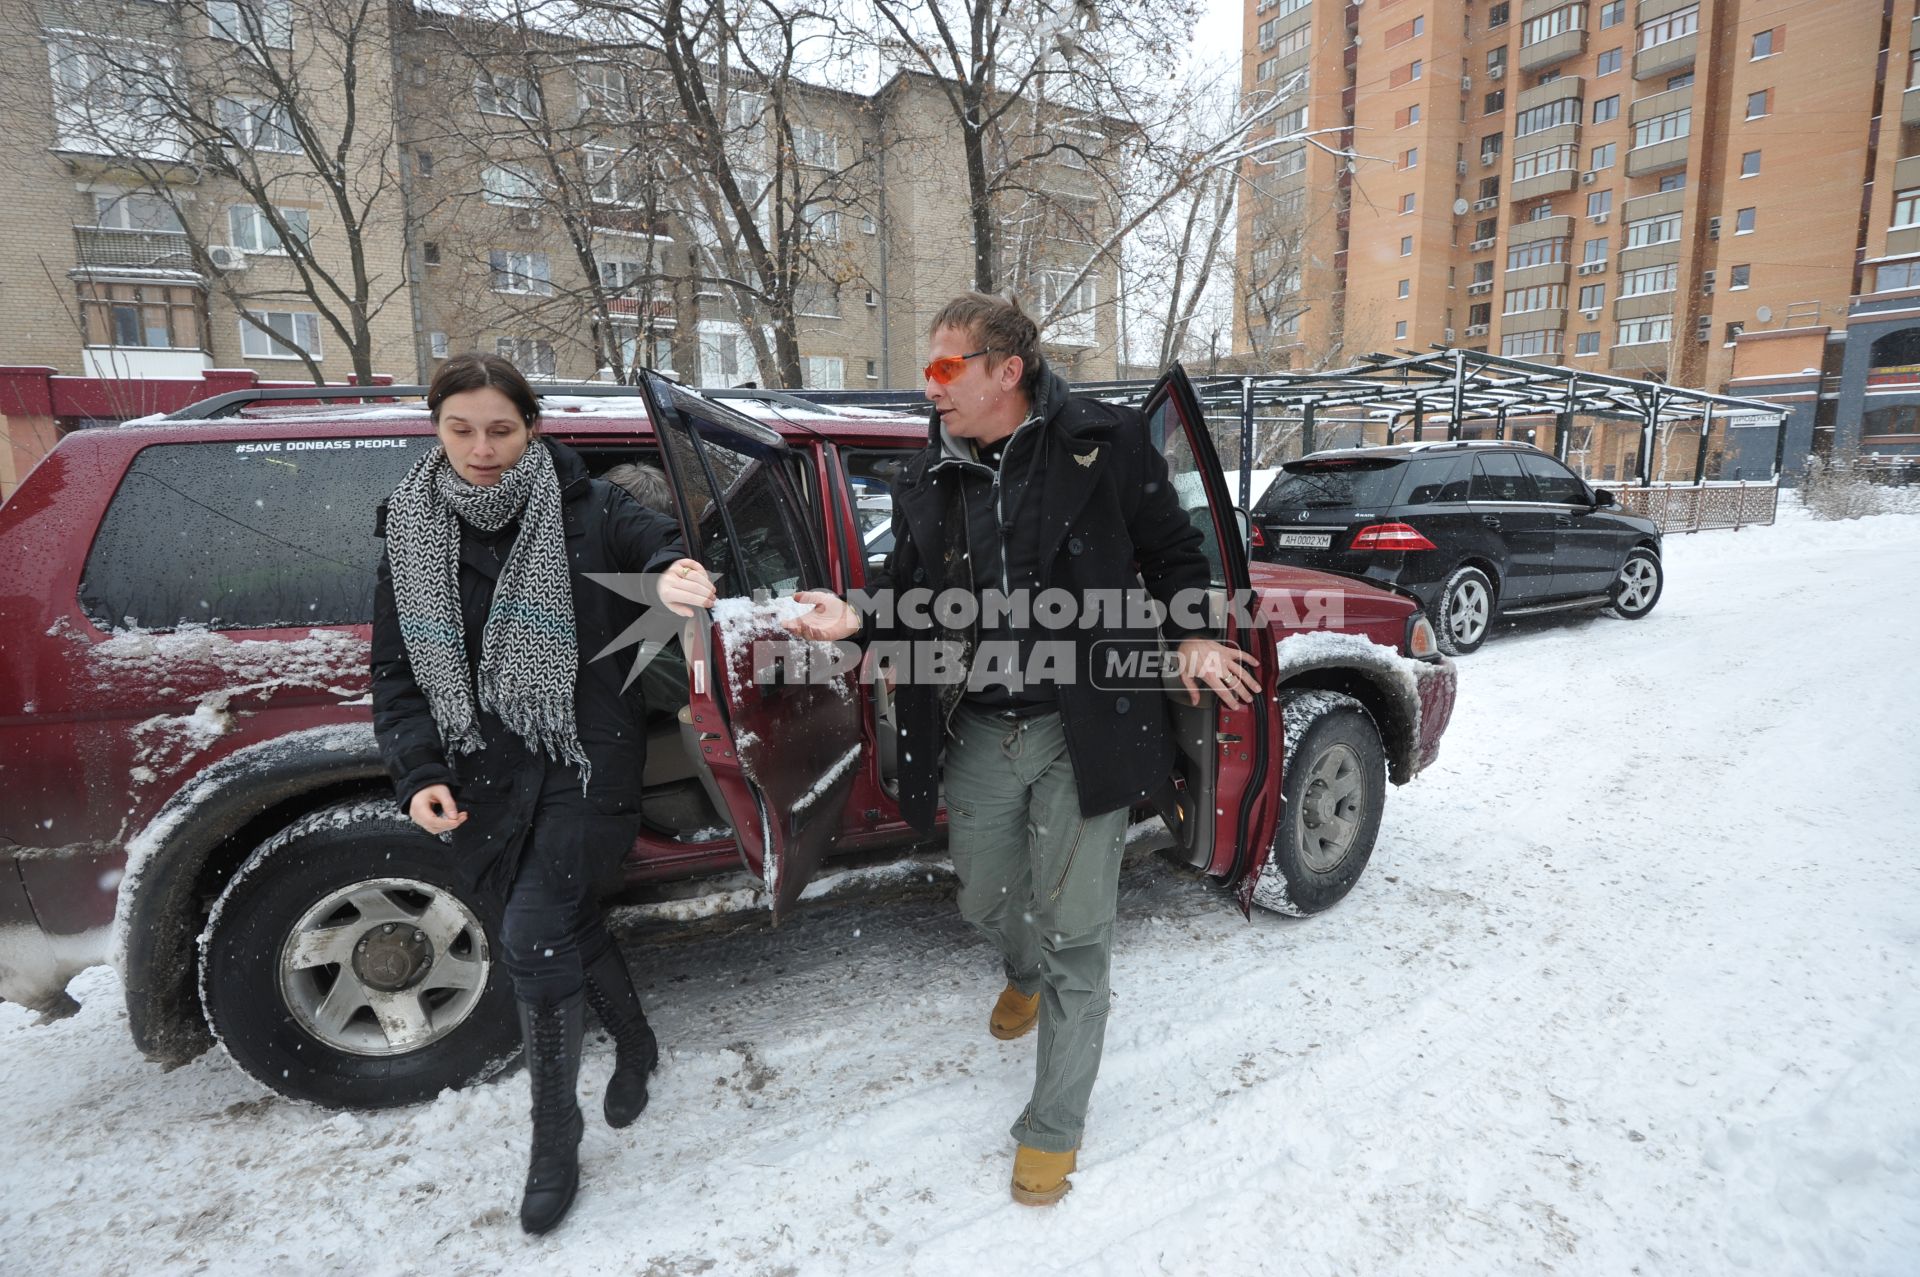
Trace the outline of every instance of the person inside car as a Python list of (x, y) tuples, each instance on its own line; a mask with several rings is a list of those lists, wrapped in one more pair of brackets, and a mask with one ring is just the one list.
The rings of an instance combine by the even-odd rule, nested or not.
[[(1165, 626), (1084, 625), (1048, 632), (1011, 623), (1003, 609), (997, 623), (918, 634), (959, 645), (966, 677), (940, 686), (902, 678), (897, 700), (902, 814), (918, 828), (933, 828), (944, 751), (944, 798), (962, 915), (998, 947), (1007, 981), (988, 1019), (993, 1037), (1012, 1040), (1038, 1027), (1036, 1075), (1030, 1100), (1016, 1122), (1012, 1196), (1024, 1205), (1050, 1205), (1068, 1192), (1101, 1054), (1108, 1014), (1112, 930), (1127, 813), (1171, 772), (1176, 751), (1163, 695), (1097, 686), (1088, 675), (1100, 643), (1157, 644), (1162, 633), (1179, 645), (1187, 691), (1198, 702), (1197, 676), (1236, 709), (1259, 691), (1252, 659), (1170, 619)], [(1038, 327), (1015, 301), (971, 292), (947, 304), (933, 320), (924, 392), (933, 405), (928, 446), (905, 466), (892, 498), (893, 550), (868, 589), (873, 596), (914, 588), (972, 591), (987, 616), (990, 598), (1063, 589), (1079, 599), (1135, 581), (1135, 568), (1161, 604), (1206, 591), (1210, 575), (1200, 533), (1182, 509), (1140, 411), (1073, 395), (1040, 356)], [(794, 597), (812, 608), (786, 625), (802, 638), (911, 644), (903, 613), (891, 626), (828, 592), (802, 591)], [(1057, 674), (999, 680), (991, 668), (1032, 671), (1049, 664)]]
[(423, 830), (449, 838), (475, 891), (500, 911), (499, 940), (516, 995), (533, 1100), (531, 1155), (520, 1218), (526, 1232), (543, 1234), (564, 1219), (577, 1191), (581, 1116), (576, 1100), (585, 1002), (590, 1000), (617, 1047), (603, 1106), (609, 1124), (624, 1127), (643, 1111), (658, 1050), (625, 963), (603, 922), (597, 892), (637, 838), (645, 733), (623, 688), (621, 663), (591, 659), (637, 615), (638, 605), (587, 580), (586, 573), (653, 573), (658, 600), (681, 616), (714, 603), (714, 589), (702, 567), (684, 554), (677, 525), (588, 473), (579, 455), (540, 436), (537, 397), (518, 369), (499, 356), (462, 355), (443, 364), (426, 398), (440, 444), (413, 465), (382, 508), (386, 549), (378, 565), (371, 660), (374, 729), (401, 806)]

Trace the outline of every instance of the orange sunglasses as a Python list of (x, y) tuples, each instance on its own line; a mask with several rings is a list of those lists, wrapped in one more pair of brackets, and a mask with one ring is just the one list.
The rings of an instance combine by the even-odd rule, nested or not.
[(967, 361), (987, 353), (1006, 353), (996, 348), (985, 348), (963, 355), (943, 357), (932, 361), (925, 366), (924, 371), (926, 379), (941, 385), (948, 385), (963, 372)]

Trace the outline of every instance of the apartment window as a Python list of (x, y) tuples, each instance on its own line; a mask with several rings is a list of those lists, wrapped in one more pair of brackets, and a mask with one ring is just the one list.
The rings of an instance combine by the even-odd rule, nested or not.
[(1269, 57), (1259, 63), (1256, 72), (1256, 80), (1261, 81), (1271, 80), (1277, 62), (1276, 58)]
[(1507, 49), (1504, 44), (1488, 51), (1486, 62), (1487, 70), (1490, 74), (1503, 73), (1507, 60)]
[(1619, 71), (1622, 65), (1622, 49), (1615, 48), (1601, 52), (1596, 59), (1596, 77), (1613, 73)]
[(436, 359), (446, 359), (449, 354), (449, 342), (447, 334), (443, 331), (435, 331), (429, 332), (430, 357)]
[(1577, 148), (1569, 144), (1531, 152), (1517, 157), (1514, 164), (1513, 177), (1515, 182), (1577, 167)]
[(1892, 230), (1920, 225), (1920, 188), (1913, 188), (1896, 192), (1894, 198)]
[(1609, 0), (1600, 6), (1599, 13), (1599, 29), (1606, 29), (1624, 22), (1626, 5), (1625, 0)]
[(240, 149), (280, 153), (297, 153), (300, 149), (285, 106), (260, 99), (242, 98), (219, 98), (216, 103), (216, 124), (230, 144)]
[(1310, 29), (1310, 23), (1304, 23), (1279, 35), (1275, 49), (1275, 58), (1285, 57), (1304, 49), (1307, 45)]
[(1305, 168), (1306, 148), (1302, 146), (1280, 154), (1273, 162), (1274, 176), (1279, 178), (1301, 173)]
[(1612, 206), (1613, 193), (1610, 189), (1600, 191), (1590, 192), (1587, 198), (1587, 217), (1593, 218), (1610, 214)]
[(1404, 169), (1410, 169), (1418, 166), (1419, 158), (1419, 152), (1417, 147), (1408, 149), (1402, 154), (1400, 167)]
[(1664, 265), (1645, 267), (1625, 272), (1621, 277), (1621, 297), (1632, 297), (1674, 291), (1677, 286), (1677, 265), (1670, 263)]
[(642, 261), (601, 258), (597, 262), (598, 273), (602, 289), (610, 294), (625, 294), (636, 290), (644, 283), (650, 273)]
[(862, 217), (861, 228), (864, 234), (872, 235), (877, 233), (877, 219), (871, 215), (865, 215)]
[(586, 64), (576, 68), (580, 106), (583, 111), (595, 111), (614, 116), (624, 116), (628, 111), (630, 101), (627, 80), (624, 72), (613, 66), (605, 64)]
[(1385, 47), (1394, 47), (1424, 33), (1424, 16), (1417, 16), (1412, 19), (1389, 29), (1384, 38)]
[(79, 298), (87, 345), (187, 349), (203, 349), (202, 328), (204, 293), (197, 287), (175, 285), (83, 282), (79, 283)]
[(1690, 107), (1645, 119), (1633, 126), (1633, 145), (1637, 148), (1661, 143), (1686, 137), (1690, 135), (1691, 111)]
[[(1275, 137), (1287, 137), (1300, 133), (1306, 126), (1306, 109), (1303, 105), (1279, 117), (1275, 124)], [(1413, 123), (1418, 121), (1418, 107), (1414, 107), (1410, 119)]]
[(591, 199), (598, 203), (630, 206), (643, 202), (642, 169), (637, 159), (630, 155), (624, 156), (613, 148), (589, 145), (582, 148)]
[(1571, 4), (1522, 22), (1521, 43), (1523, 47), (1549, 39), (1574, 29), (1579, 29), (1584, 10), (1584, 5)]
[(1476, 241), (1494, 239), (1497, 233), (1497, 218), (1487, 218), (1476, 221), (1474, 237)]
[(1489, 284), (1493, 281), (1494, 269), (1494, 263), (1490, 260), (1484, 260), (1473, 263), (1472, 284)]
[(549, 259), (546, 253), (506, 250), (491, 250), (489, 254), (490, 286), (492, 291), (505, 294), (533, 294), (546, 295), (552, 292)]
[(844, 360), (837, 356), (806, 356), (803, 360), (803, 383), (807, 389), (844, 389)]
[(1422, 78), (1422, 62), (1416, 59), (1391, 71), (1389, 77), (1388, 88), (1397, 88), (1418, 80)]
[(512, 363), (524, 374), (530, 377), (552, 378), (556, 375), (557, 365), (552, 344), (546, 340), (520, 337), (498, 337), (495, 344), (497, 354)]
[(1562, 349), (1562, 334), (1557, 330), (1538, 330), (1518, 333), (1503, 333), (1500, 354), (1511, 357), (1545, 356), (1558, 356)]
[(415, 151), (415, 172), (420, 178), (429, 179), (433, 176), (434, 166), (434, 155), (429, 151), (423, 149)]
[(1492, 199), (1497, 198), (1500, 192), (1500, 178), (1496, 175), (1483, 178), (1480, 182), (1478, 188), (1478, 199)]
[(281, 49), (291, 49), (293, 41), (291, 0), (211, 0), (206, 6), (209, 35), (217, 39)]
[(1743, 153), (1740, 165), (1740, 177), (1747, 177), (1758, 175), (1761, 170), (1761, 152), (1756, 150)]
[(491, 165), (483, 169), (481, 177), (482, 196), (486, 203), (506, 207), (525, 207), (538, 203), (541, 189), (533, 176), (525, 170), (515, 166)]
[(1515, 117), (1513, 131), (1517, 138), (1565, 124), (1579, 124), (1581, 117), (1581, 103), (1578, 98), (1568, 97), (1520, 112)]
[[(285, 255), (287, 251), (285, 242), (266, 211), (257, 205), (232, 205), (228, 210), (229, 242), (247, 253)], [(308, 210), (300, 208), (278, 208), (273, 211), (296, 240), (303, 245), (307, 243), (310, 233)]]
[(1407, 299), (1410, 295), (1410, 279), (1403, 278), (1398, 281), (1397, 286), (1397, 297), (1400, 299)]
[(1748, 94), (1746, 112), (1745, 118), (1750, 120), (1764, 117), (1770, 113), (1771, 89), (1765, 89)]
[(1507, 1), (1489, 6), (1487, 13), (1487, 29), (1491, 30), (1506, 25), (1510, 18), (1510, 5)]
[(322, 358), (319, 317), (317, 313), (300, 311), (253, 311), (246, 312), (270, 331), (264, 332), (244, 316), (239, 319), (243, 356), (255, 359), (299, 359), (303, 351), (316, 361)]
[(839, 167), (838, 139), (835, 135), (815, 127), (796, 125), (793, 130), (795, 156), (801, 164), (818, 168), (834, 169)]
[(1484, 327), (1489, 325), (1491, 320), (1491, 303), (1474, 303), (1469, 306), (1469, 312), (1468, 321), (1470, 326)]
[(1399, 212), (1403, 215), (1414, 212), (1416, 204), (1416, 195), (1410, 192), (1401, 195)]
[(1750, 264), (1737, 264), (1731, 268), (1728, 287), (1732, 289), (1744, 289), (1750, 287)]
[(1671, 338), (1672, 317), (1668, 315), (1639, 318), (1621, 322), (1618, 329), (1618, 344), (1622, 346), (1668, 342)]
[(441, 251), (440, 244), (436, 241), (423, 241), (422, 246), (422, 255), (425, 266), (437, 266), (441, 264)]
[(1585, 311), (1597, 310), (1605, 305), (1605, 283), (1597, 283), (1581, 286), (1578, 296), (1578, 309)]
[(1735, 234), (1746, 234), (1754, 231), (1756, 222), (1756, 209), (1752, 207), (1737, 209), (1735, 224)]
[(1638, 47), (1643, 50), (1677, 40), (1696, 33), (1698, 29), (1699, 6), (1695, 4), (1662, 16), (1639, 26)]
[(1600, 170), (1612, 167), (1615, 163), (1616, 143), (1607, 143), (1592, 148), (1589, 168), (1593, 170)]
[(1276, 17), (1261, 23), (1257, 30), (1257, 40), (1262, 47), (1266, 46), (1274, 39), (1279, 19)]
[(1620, 96), (1616, 94), (1595, 101), (1593, 105), (1592, 122), (1596, 124), (1608, 122), (1618, 117), (1620, 110)]
[(1495, 90), (1486, 94), (1483, 103), (1483, 114), (1496, 114), (1504, 111), (1504, 90)]
[(1756, 60), (1771, 56), (1775, 50), (1775, 31), (1770, 29), (1756, 33), (1752, 39), (1752, 46), (1751, 59)]
[(1888, 291), (1915, 288), (1920, 288), (1920, 261), (1908, 261), (1881, 266), (1877, 268), (1875, 279), (1875, 291)]
[(879, 380), (878, 361), (874, 358), (866, 358), (865, 363), (865, 376), (868, 381), (875, 381)]
[(822, 318), (841, 318), (841, 310), (839, 290), (833, 283), (811, 281), (796, 283), (794, 291), (794, 310), (797, 315)]
[(1910, 53), (1909, 64), (1909, 73), (1907, 84), (1908, 88), (1920, 87), (1920, 48), (1916, 48)]
[(1405, 236), (1401, 238), (1399, 256), (1406, 257), (1411, 256), (1413, 251), (1413, 238), (1410, 236)]
[(138, 155), (172, 159), (181, 157), (185, 150), (178, 130), (168, 122), (164, 94), (148, 88), (172, 80), (172, 62), (125, 47), (88, 50), (71, 41), (48, 39), (56, 149), (108, 155)]
[(1577, 333), (1574, 354), (1578, 356), (1584, 356), (1597, 355), (1600, 350), (1601, 333), (1595, 331)]
[(1510, 271), (1543, 265), (1566, 263), (1569, 240), (1564, 237), (1556, 237), (1510, 246), (1507, 253), (1506, 269)]
[(520, 77), (497, 75), (483, 72), (475, 79), (475, 96), (477, 109), (483, 114), (512, 116), (525, 120), (537, 118), (540, 112), (540, 97), (538, 89), (532, 80)]
[(1690, 69), (1668, 77), (1665, 86), (1668, 91), (1689, 86), (1694, 83), (1695, 76), (1693, 71)]
[(1585, 240), (1583, 244), (1583, 253), (1582, 260), (1583, 264), (1605, 263), (1608, 253), (1609, 238), (1603, 236)]
[(1563, 309), (1565, 305), (1565, 286), (1556, 284), (1506, 291), (1502, 314), (1511, 315), (1550, 309)]
[(1407, 332), (1408, 326), (1405, 320), (1396, 322), (1394, 335), (1397, 340), (1404, 340), (1407, 336)]
[(1634, 248), (1676, 241), (1680, 238), (1681, 214), (1677, 212), (1648, 218), (1629, 221), (1626, 225), (1625, 247)]
[(95, 193), (95, 225), (103, 228), (138, 231), (153, 231), (179, 234), (184, 228), (172, 205), (165, 199), (147, 192), (129, 192), (121, 194)]
[(1483, 163), (1490, 163), (1497, 159), (1503, 152), (1503, 135), (1497, 132), (1485, 135), (1480, 140), (1480, 152)]

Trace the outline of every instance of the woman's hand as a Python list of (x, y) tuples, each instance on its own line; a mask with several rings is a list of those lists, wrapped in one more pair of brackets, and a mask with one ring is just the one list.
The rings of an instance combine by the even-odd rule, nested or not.
[(409, 804), (409, 817), (428, 833), (437, 835), (450, 831), (466, 821), (469, 814), (458, 809), (449, 786), (445, 784), (432, 784), (415, 793)]
[(792, 596), (795, 601), (811, 605), (809, 612), (782, 622), (785, 629), (807, 640), (826, 641), (845, 639), (857, 634), (862, 626), (858, 612), (844, 600), (828, 591), (800, 591)]
[(660, 600), (675, 614), (682, 617), (691, 617), (696, 608), (703, 609), (711, 608), (717, 600), (717, 592), (711, 579), (702, 565), (688, 557), (670, 564), (661, 574), (659, 588)]

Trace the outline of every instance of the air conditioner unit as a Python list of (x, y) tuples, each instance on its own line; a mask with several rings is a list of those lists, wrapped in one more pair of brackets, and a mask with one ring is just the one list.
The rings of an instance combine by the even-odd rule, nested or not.
[(1602, 212), (1592, 216), (1590, 219), (1591, 224), (1596, 225), (1603, 225), (1609, 222), (1610, 218), (1610, 214), (1606, 212)]
[(1492, 281), (1479, 281), (1470, 283), (1467, 292), (1471, 295), (1483, 295), (1491, 292), (1492, 286)]
[(244, 270), (247, 265), (247, 254), (238, 247), (223, 245), (212, 245), (206, 249), (210, 264), (214, 270), (225, 272)]
[(1463, 75), (1461, 78), (1461, 90), (1463, 93), (1471, 91), (1473, 83), (1471, 75)]
[(1720, 235), (1721, 223), (1721, 218), (1718, 217), (1708, 218), (1707, 227), (1707, 235), (1709, 239), (1717, 240)]
[(1496, 65), (1489, 68), (1487, 73), (1490, 80), (1499, 80), (1503, 78), (1505, 69), (1503, 65)]
[(1701, 287), (1702, 295), (1711, 295), (1714, 289), (1717, 273), (1713, 270), (1702, 271), (1701, 280)]
[(1451, 344), (1455, 339), (1455, 333), (1454, 328), (1443, 328), (1443, 344)]
[(1489, 330), (1489, 325), (1483, 324), (1478, 324), (1474, 325), (1470, 325), (1466, 328), (1465, 333), (1468, 338), (1472, 338), (1485, 335)]
[(1480, 161), (1483, 166), (1491, 166), (1497, 163), (1500, 157), (1500, 152), (1496, 151), (1483, 151), (1480, 156)]
[(1464, 160), (1458, 160), (1456, 167), (1457, 175), (1463, 177), (1467, 175), (1469, 167), (1468, 162)]
[(1496, 196), (1480, 199), (1475, 201), (1472, 205), (1473, 211), (1486, 211), (1497, 207), (1499, 201)]
[(1582, 185), (1593, 185), (1597, 179), (1597, 171), (1583, 171), (1580, 180)]
[(1597, 321), (1600, 315), (1600, 310), (1588, 310), (1581, 312), (1582, 316), (1586, 321), (1591, 322)]
[(1475, 252), (1483, 251), (1492, 248), (1495, 243), (1495, 239), (1490, 237), (1472, 241), (1469, 246), (1470, 251)]
[(1583, 263), (1578, 267), (1577, 274), (1584, 275), (1603, 273), (1607, 267), (1605, 261)]

